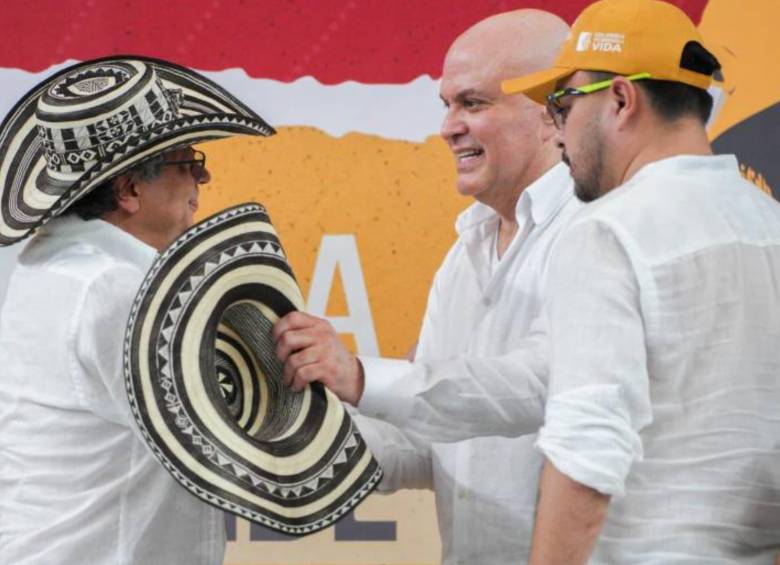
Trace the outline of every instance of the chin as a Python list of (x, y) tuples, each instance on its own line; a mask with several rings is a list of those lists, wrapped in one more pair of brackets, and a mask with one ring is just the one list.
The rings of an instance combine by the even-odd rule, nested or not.
[(460, 195), (468, 197), (475, 197), (484, 191), (484, 186), (480, 183), (469, 180), (464, 180), (458, 179), (456, 186), (457, 191)]

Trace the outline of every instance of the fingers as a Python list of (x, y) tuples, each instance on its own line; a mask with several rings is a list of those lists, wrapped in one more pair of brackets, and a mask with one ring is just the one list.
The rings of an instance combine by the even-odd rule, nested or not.
[(276, 355), (284, 365), (283, 382), (294, 391), (300, 391), (308, 384), (314, 381), (319, 381), (338, 396), (352, 398), (358, 395), (358, 384), (362, 388), (359, 372), (359, 364), (356, 358), (347, 350), (332, 326), (327, 320), (299, 312), (292, 312), (278, 321), (271, 332), (275, 342)]
[(320, 344), (324, 344), (331, 340), (339, 339), (329, 321), (300, 312), (292, 312), (278, 321), (272, 331), (272, 336), (276, 344), (276, 355), (283, 363), (294, 352), (300, 349), (311, 347)]
[(288, 386), (292, 386), (295, 380), (296, 375), (300, 369), (308, 365), (315, 364), (319, 361), (321, 353), (318, 348), (309, 348), (297, 352), (289, 356), (284, 364), (283, 379), (284, 384)]
[(281, 335), (290, 330), (300, 330), (319, 325), (324, 323), (329, 325), (327, 321), (299, 311), (293, 311), (282, 318), (276, 323), (272, 331), (272, 337), (276, 342)]
[(277, 357), (281, 362), (286, 363), (291, 354), (302, 349), (313, 347), (319, 343), (320, 337), (305, 330), (286, 330), (278, 339), (275, 346), (275, 352)]
[(291, 390), (295, 392), (299, 392), (305, 388), (305, 386), (312, 383), (320, 380), (320, 368), (319, 364), (310, 364), (301, 367), (294, 372), (293, 380), (290, 385)]

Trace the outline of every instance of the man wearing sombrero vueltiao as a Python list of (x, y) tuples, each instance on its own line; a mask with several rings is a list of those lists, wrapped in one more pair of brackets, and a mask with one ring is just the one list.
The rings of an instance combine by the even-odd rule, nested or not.
[(192, 144), (233, 135), (269, 135), (275, 132), (261, 118), (212, 82), (187, 69), (158, 60), (130, 57), (116, 57), (83, 63), (64, 70), (34, 88), (14, 108), (0, 128), (0, 244), (12, 244), (36, 232), (20, 255), (0, 318), (0, 550), (1, 563), (177, 564), (210, 564), (222, 562), (225, 541), (223, 513), (192, 496), (160, 465), (135, 431), (123, 381), (122, 349), (126, 320), (138, 287), (157, 253), (192, 224), (200, 184), (210, 180), (203, 153), (193, 150)]

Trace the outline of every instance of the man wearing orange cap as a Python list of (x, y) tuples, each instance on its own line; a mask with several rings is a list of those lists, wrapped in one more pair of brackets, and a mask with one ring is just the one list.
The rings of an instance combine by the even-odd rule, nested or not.
[(588, 7), (578, 18), (553, 67), (503, 84), (505, 93), (521, 93), (545, 103), (560, 130), (560, 142), (580, 199), (591, 202), (566, 230), (552, 257), (546, 310), (552, 351), (546, 419), (536, 444), (545, 456), (530, 563), (770, 563), (780, 544), (780, 435), (778, 429), (780, 350), (780, 206), (741, 178), (734, 156), (713, 156), (704, 127), (712, 105), (706, 90), (718, 65), (690, 20), (673, 5), (654, 0), (604, 0)]

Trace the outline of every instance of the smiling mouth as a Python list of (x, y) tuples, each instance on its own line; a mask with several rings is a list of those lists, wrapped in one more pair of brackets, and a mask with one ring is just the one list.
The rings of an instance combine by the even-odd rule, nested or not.
[(484, 151), (481, 149), (469, 149), (471, 150), (466, 150), (455, 153), (456, 160), (459, 166), (461, 164), (466, 164), (471, 161), (483, 155)]

